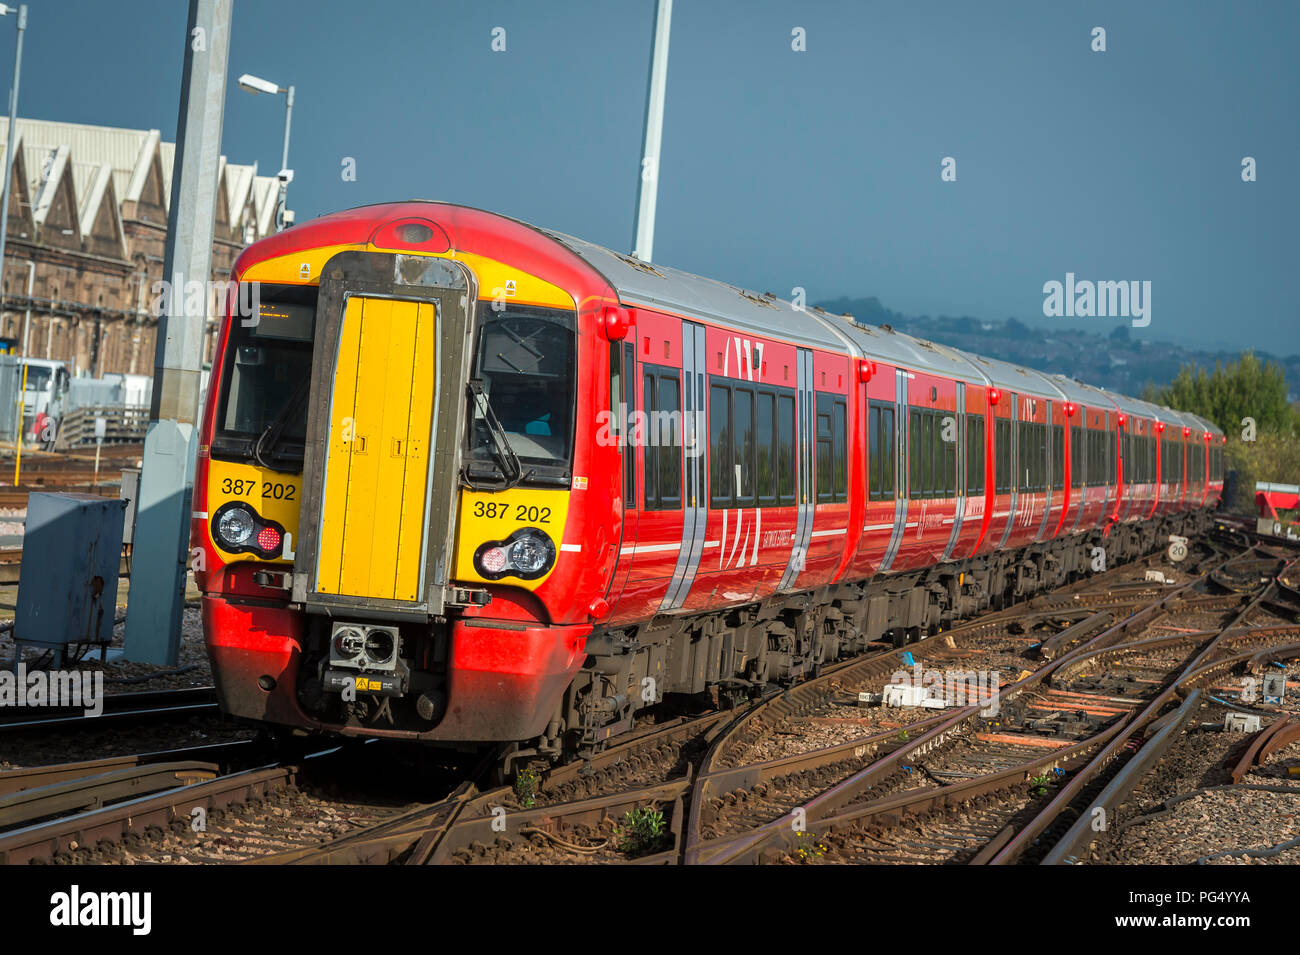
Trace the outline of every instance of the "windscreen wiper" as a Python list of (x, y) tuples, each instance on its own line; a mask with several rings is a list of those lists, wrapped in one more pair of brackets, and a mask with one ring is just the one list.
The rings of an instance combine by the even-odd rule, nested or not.
[[(507, 435), (493, 411), (479, 379), (471, 379), (467, 385), (467, 389), (486, 425), (492, 440), (492, 452), (502, 472), (506, 488), (516, 486), (523, 478), (522, 463), (508, 441)], [(472, 484), (466, 474), (466, 482)]]
[(308, 395), (310, 387), (310, 378), (304, 378), (299, 384), (280, 413), (269, 423), (255, 442), (252, 449), (253, 457), (262, 467), (274, 470), (278, 470), (264, 458), (273, 454), (289, 423), (300, 413)]

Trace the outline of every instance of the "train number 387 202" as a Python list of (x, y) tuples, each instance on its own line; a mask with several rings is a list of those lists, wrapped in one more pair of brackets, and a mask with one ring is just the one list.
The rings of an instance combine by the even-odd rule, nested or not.
[[(242, 497), (252, 497), (259, 483), (256, 479), (237, 479), (225, 478), (222, 482), (221, 493)], [(295, 500), (296, 487), (292, 484), (275, 482), (262, 481), (262, 497), (288, 501)]]
[(483, 518), (504, 520), (510, 517), (513, 508), (513, 519), (518, 522), (543, 523), (549, 523), (551, 518), (551, 508), (517, 504), (513, 505), (488, 501), (479, 500), (474, 503), (474, 516)]

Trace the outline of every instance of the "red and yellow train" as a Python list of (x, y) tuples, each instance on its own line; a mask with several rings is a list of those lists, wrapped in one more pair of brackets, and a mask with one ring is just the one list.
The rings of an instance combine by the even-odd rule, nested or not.
[(450, 204), (413, 201), (364, 207), (310, 221), (248, 247), (234, 267), (238, 283), (256, 283), (252, 313), (226, 315), (201, 429), (192, 530), (206, 635), (221, 701), (229, 713), (300, 730), (457, 743), (516, 742), (522, 755), (588, 751), (631, 726), (635, 712), (672, 694), (707, 694), (732, 702), (773, 683), (790, 683), (879, 639), (901, 643), (967, 615), (1095, 570), (1099, 553), (1113, 564), (1200, 529), (1222, 494), (1224, 435), (1208, 421), (1069, 380), (974, 355), (653, 264), (495, 214)]

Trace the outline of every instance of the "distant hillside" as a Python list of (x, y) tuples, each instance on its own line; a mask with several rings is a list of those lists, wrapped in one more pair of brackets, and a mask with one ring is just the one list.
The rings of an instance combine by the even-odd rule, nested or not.
[[(1129, 395), (1140, 395), (1148, 382), (1162, 387), (1171, 381), (1184, 363), (1213, 369), (1216, 361), (1228, 362), (1239, 358), (1239, 352), (1198, 350), (1167, 342), (1151, 342), (1130, 337), (1129, 325), (1118, 325), (1107, 335), (1063, 328), (1058, 331), (1029, 326), (1014, 318), (996, 322), (969, 317), (906, 316), (885, 307), (876, 297), (821, 301), (817, 304), (834, 314), (849, 313), (861, 324), (888, 324), (896, 329), (921, 338), (1048, 372), (1059, 373)], [(1293, 402), (1300, 393), (1300, 354), (1283, 357), (1256, 351), (1261, 362), (1276, 361), (1284, 371)]]

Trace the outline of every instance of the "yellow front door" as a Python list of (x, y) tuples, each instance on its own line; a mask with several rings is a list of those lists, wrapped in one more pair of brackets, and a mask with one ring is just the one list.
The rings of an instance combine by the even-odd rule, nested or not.
[(436, 304), (351, 296), (346, 301), (332, 391), (321, 521), (317, 588), (320, 593), (409, 601), (419, 599), (432, 416), (435, 392)]

